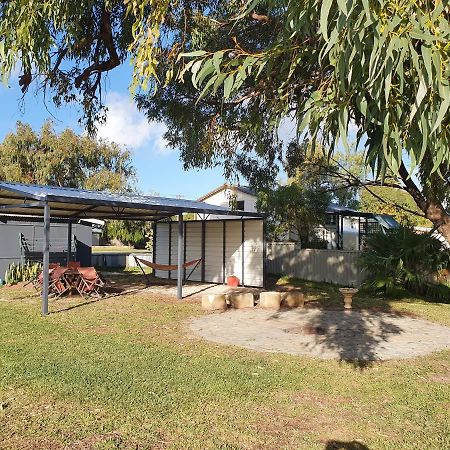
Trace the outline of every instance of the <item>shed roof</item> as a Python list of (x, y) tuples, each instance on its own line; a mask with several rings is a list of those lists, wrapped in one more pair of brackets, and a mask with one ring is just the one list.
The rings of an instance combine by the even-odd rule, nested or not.
[(215, 214), (235, 216), (260, 216), (259, 214), (240, 211), (233, 211), (229, 208), (212, 205), (198, 201), (133, 194), (125, 194), (104, 192), (88, 190), (6, 182), (0, 181), (0, 212), (15, 215), (25, 215), (42, 216), (45, 202), (49, 204), (52, 217), (56, 217), (77, 220), (85, 218), (106, 219), (151, 220), (158, 220), (179, 214), (189, 212), (205, 214)]

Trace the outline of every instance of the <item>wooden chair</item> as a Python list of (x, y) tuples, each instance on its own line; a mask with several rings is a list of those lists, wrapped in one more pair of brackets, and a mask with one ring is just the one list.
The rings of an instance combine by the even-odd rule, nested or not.
[[(37, 277), (25, 285), (26, 286), (31, 283), (35, 289), (39, 292), (42, 292), (43, 278), (43, 271), (41, 271)], [(50, 263), (49, 266), (49, 284), (51, 283), (51, 279), (50, 277), (53, 270), (60, 266), (60, 263)]]
[(67, 263), (67, 267), (70, 269), (77, 269), (81, 267), (81, 263), (78, 261), (70, 261)]
[(80, 295), (83, 296), (87, 295), (90, 296), (101, 297), (103, 293), (101, 291), (105, 284), (101, 277), (94, 267), (81, 267), (77, 269), (80, 275), (80, 278), (77, 284), (76, 288)]
[(63, 295), (69, 291), (70, 287), (66, 282), (64, 278), (64, 274), (69, 269), (66, 267), (57, 266), (51, 270), (50, 275), (49, 290), (49, 294), (54, 296), (58, 298)]

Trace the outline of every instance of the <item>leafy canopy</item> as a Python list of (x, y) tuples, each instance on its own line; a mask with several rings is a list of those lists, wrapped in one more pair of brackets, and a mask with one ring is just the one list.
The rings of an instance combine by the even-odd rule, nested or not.
[(60, 133), (56, 133), (51, 122), (46, 122), (39, 132), (35, 132), (29, 125), (18, 122), (15, 132), (9, 133), (0, 145), (0, 179), (7, 181), (99, 190), (122, 191), (131, 189), (134, 176), (130, 153), (116, 145), (94, 139), (87, 136), (79, 136), (70, 129), (66, 129)]
[(360, 207), (361, 211), (379, 214), (385, 214), (392, 215), (401, 225), (408, 226), (418, 226), (431, 227), (431, 222), (425, 218), (415, 203), (413, 199), (406, 191), (386, 186), (371, 186), (370, 191), (363, 188), (361, 192)]
[[(200, 0), (193, 1), (179, 0), (80, 0), (76, 2), (12, 0), (0, 3), (0, 71), (6, 77), (19, 62), (22, 70), (21, 85), (25, 91), (39, 73), (43, 88), (52, 91), (55, 102), (81, 102), (88, 130), (93, 131), (96, 120), (102, 117), (102, 75), (130, 58), (133, 65), (133, 86), (154, 95), (158, 92), (186, 94), (186, 98), (178, 97), (178, 105), (198, 103), (202, 128), (187, 126), (188, 109), (181, 112), (172, 143), (200, 141), (199, 147), (207, 156), (190, 152), (182, 155), (188, 165), (217, 164), (213, 155), (208, 155), (208, 143), (216, 151), (214, 136), (221, 142), (232, 137), (234, 147), (249, 157), (228, 161), (225, 154), (226, 170), (255, 167), (263, 160), (266, 141), (276, 141), (278, 126), (285, 117), (293, 118), (299, 133), (307, 129), (313, 138), (334, 152), (340, 138), (346, 146), (346, 135), (356, 124), (358, 140), (368, 136), (365, 145), (368, 163), (382, 175), (388, 167), (395, 173), (400, 169), (406, 153), (412, 166), (419, 165), (423, 181), (432, 173), (447, 174), (449, 159), (450, 45), (449, 0), (389, 0), (365, 1), (303, 0), (299, 1), (263, 0), (240, 1)], [(276, 161), (277, 146), (272, 143), (264, 154), (270, 162)], [(185, 92), (179, 83), (188, 85)], [(250, 156), (249, 145), (256, 154)], [(268, 172), (271, 165), (262, 166)]]
[(412, 168), (419, 164), (422, 171), (430, 174), (443, 169), (448, 170), (450, 134), (449, 112), (450, 104), (450, 30), (448, 1), (379, 0), (375, 2), (313, 0), (294, 2), (266, 1), (248, 1), (236, 20), (244, 20), (255, 7), (267, 11), (267, 20), (279, 27), (273, 43), (261, 48), (241, 47), (237, 41), (235, 47), (218, 51), (196, 51), (183, 55), (190, 59), (185, 68), (191, 70), (193, 86), (198, 86), (201, 97), (222, 87), (224, 100), (242, 95), (242, 88), (252, 79), (251, 94), (262, 98), (269, 107), (275, 124), (291, 113), (295, 115), (299, 133), (308, 130), (313, 138), (333, 151), (340, 139), (348, 147), (347, 134), (356, 123), (358, 141), (367, 136), (365, 144), (368, 163), (382, 176), (388, 168), (397, 174), (407, 152)]

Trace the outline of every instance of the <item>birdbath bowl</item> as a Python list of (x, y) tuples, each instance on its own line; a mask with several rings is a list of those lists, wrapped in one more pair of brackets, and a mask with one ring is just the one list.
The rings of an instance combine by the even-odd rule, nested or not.
[(358, 289), (356, 288), (345, 287), (339, 289), (344, 298), (344, 308), (347, 309), (351, 309), (352, 307), (352, 298), (358, 291)]

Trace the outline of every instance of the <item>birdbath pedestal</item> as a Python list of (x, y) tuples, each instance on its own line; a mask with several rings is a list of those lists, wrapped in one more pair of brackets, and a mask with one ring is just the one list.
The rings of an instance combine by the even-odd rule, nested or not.
[(347, 309), (351, 309), (352, 307), (352, 298), (358, 291), (358, 289), (354, 288), (346, 287), (344, 288), (340, 288), (339, 290), (343, 296), (344, 298), (344, 308)]

